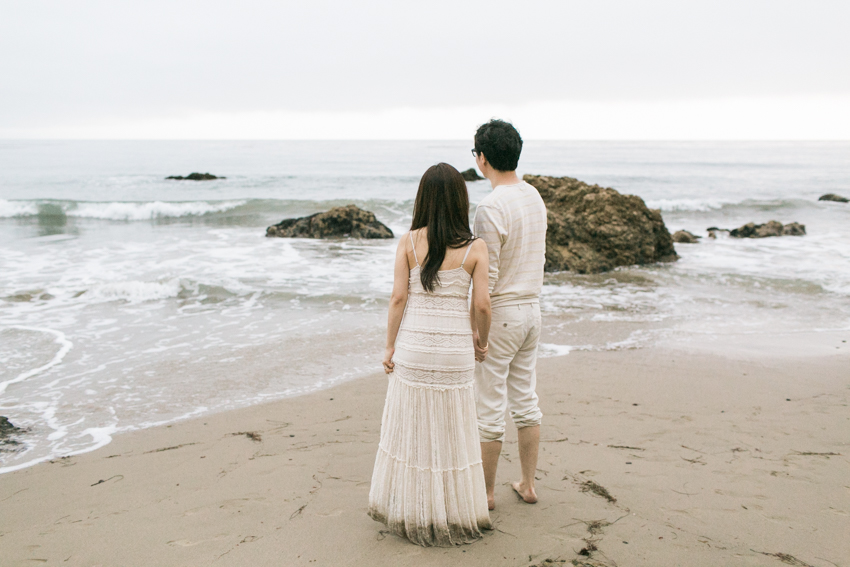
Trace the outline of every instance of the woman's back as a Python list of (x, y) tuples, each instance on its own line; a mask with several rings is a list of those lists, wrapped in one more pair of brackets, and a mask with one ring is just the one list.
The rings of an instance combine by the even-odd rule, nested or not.
[(463, 254), (456, 268), (438, 271), (438, 279), (432, 291), (427, 291), (420, 280), (421, 258), (415, 244), (416, 238), (411, 234), (411, 253), (415, 264), (410, 271), (409, 286), (409, 298), (396, 342), (395, 373), (400, 380), (421, 383), (463, 385), (471, 387), (473, 377), (471, 373), (474, 368), (474, 350), (469, 319), (468, 297), (471, 279), (463, 264), (470, 247), (464, 247)]
[(383, 364), (389, 379), (378, 449), (369, 500), (369, 515), (416, 544), (448, 546), (480, 539), (483, 530), (490, 527), (475, 411), (474, 386), (475, 350), (469, 307), (470, 284), (474, 281), (473, 304), (476, 314), (484, 313), (477, 325), (486, 346), (486, 334), (489, 327), (489, 297), (487, 289), (487, 246), (473, 237), (468, 227), (468, 200), (465, 183), (459, 173), (448, 164), (437, 164), (424, 174), (414, 209), (413, 230), (399, 242), (394, 266), (393, 291), (390, 300), (386, 349)]

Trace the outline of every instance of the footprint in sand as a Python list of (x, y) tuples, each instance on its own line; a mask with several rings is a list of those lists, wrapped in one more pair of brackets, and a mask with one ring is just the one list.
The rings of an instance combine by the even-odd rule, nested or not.
[(342, 509), (336, 509), (326, 513), (315, 513), (314, 515), (321, 517), (334, 517), (342, 515), (345, 511)]

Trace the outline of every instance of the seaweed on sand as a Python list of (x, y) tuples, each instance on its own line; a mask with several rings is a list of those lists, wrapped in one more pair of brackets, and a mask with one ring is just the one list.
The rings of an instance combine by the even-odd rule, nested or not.
[(606, 488), (591, 480), (586, 480), (579, 485), (582, 492), (591, 492), (596, 495), (606, 499), (609, 503), (616, 503), (617, 499), (611, 495)]

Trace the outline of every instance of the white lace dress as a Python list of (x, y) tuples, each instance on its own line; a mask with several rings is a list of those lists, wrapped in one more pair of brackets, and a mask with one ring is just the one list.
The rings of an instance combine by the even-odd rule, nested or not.
[(474, 541), (482, 536), (482, 529), (492, 529), (487, 504), (477, 425), (473, 385), (475, 364), (468, 305), (471, 277), (462, 267), (441, 272), (433, 293), (426, 292), (421, 284), (418, 264), (410, 272), (408, 301), (395, 345), (394, 370), (390, 375), (382, 422), (380, 442), (373, 474), (369, 500), (369, 514), (373, 519), (385, 523), (392, 532), (422, 546), (449, 546)]

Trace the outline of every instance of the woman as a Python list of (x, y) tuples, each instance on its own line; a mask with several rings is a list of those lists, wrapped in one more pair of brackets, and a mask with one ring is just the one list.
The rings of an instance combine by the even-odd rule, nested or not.
[[(450, 546), (480, 539), (483, 529), (491, 529), (482, 467), (473, 388), (475, 359), (472, 325), (477, 326), (479, 346), (485, 357), (490, 324), (487, 247), (483, 241), (473, 237), (469, 227), (469, 202), (465, 182), (457, 169), (442, 162), (428, 169), (421, 179), (414, 206), (412, 230), (401, 238), (396, 255), (393, 290), (389, 308), (387, 346), (383, 362), (385, 372), (390, 375), (382, 422), (381, 438), (372, 479), (369, 513), (372, 518), (386, 524), (392, 532), (422, 546)], [(472, 310), (468, 306), (472, 281)]]

